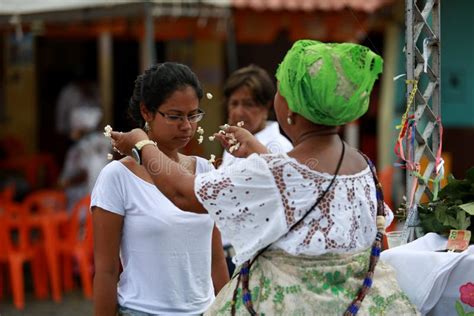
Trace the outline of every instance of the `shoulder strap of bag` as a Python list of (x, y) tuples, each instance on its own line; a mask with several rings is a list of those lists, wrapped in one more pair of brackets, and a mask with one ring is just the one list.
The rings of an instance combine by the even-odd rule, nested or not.
[[(257, 314), (253, 308), (251, 294), (248, 287), (249, 285), (249, 278), (250, 270), (251, 266), (260, 255), (270, 247), (274, 243), (271, 243), (262, 249), (256, 254), (252, 260), (249, 260), (242, 264), (241, 270), (238, 274), (237, 284), (234, 290), (231, 307), (231, 315), (235, 315), (235, 303), (237, 296), (239, 285), (242, 280), (242, 294), (245, 306), (247, 310), (252, 316)], [(342, 151), (333, 177), (331, 181), (323, 193), (320, 195), (312, 206), (302, 217), (289, 228), (288, 232), (290, 231), (305, 219), (310, 212), (318, 205), (329, 191), (332, 186), (333, 185), (340, 170), (345, 153), (345, 144), (341, 137), (340, 139), (342, 144)]]

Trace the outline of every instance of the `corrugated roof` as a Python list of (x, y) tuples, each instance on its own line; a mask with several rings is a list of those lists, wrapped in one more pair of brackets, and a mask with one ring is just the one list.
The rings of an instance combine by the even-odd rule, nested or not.
[[(146, 1), (142, 0), (0, 0), (0, 14), (30, 14), (46, 12), (60, 11), (75, 10), (89, 8), (103, 7), (121, 5), (142, 3)], [(152, 3), (159, 4), (183, 5), (192, 4), (196, 5), (203, 4), (219, 6), (229, 6), (231, 0), (155, 0), (151, 0)]]
[(307, 11), (322, 10), (324, 11), (339, 10), (347, 8), (353, 9), (359, 11), (372, 12), (384, 6), (393, 2), (395, 0), (231, 0), (233, 6), (239, 9), (269, 10), (277, 11), (282, 10), (298, 11), (296, 10)]

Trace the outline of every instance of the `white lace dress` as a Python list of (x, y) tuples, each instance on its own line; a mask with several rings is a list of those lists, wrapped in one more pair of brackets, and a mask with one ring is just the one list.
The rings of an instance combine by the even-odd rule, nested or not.
[(306, 218), (303, 223), (288, 233), (289, 227), (303, 216), (330, 183), (333, 175), (318, 172), (311, 169), (285, 154), (254, 155), (231, 166), (208, 173), (197, 175), (195, 182), (195, 194), (215, 221), (223, 236), (231, 242), (236, 250), (235, 263), (240, 264), (254, 256), (259, 250), (272, 243), (272, 249), (280, 249), (292, 255), (319, 255), (327, 253), (355, 253), (371, 246), (376, 234), (375, 218), (377, 201), (374, 181), (369, 167), (354, 175), (339, 175), (324, 199), (319, 204)]
[[(305, 214), (331, 182), (333, 176), (315, 171), (284, 154), (254, 155), (229, 167), (196, 176), (194, 192), (216, 223), (222, 234), (231, 241), (236, 250), (235, 263), (240, 264), (253, 257), (261, 249), (272, 244), (251, 266), (248, 284), (254, 308), (259, 314), (276, 315), (342, 315), (355, 297), (363, 283), (369, 264), (370, 249), (376, 234), (376, 191), (373, 176), (369, 167), (353, 175), (339, 175), (333, 186), (315, 209), (298, 226), (288, 233), (289, 228)], [(398, 286), (393, 269), (381, 263), (377, 265), (373, 278), (373, 284), (359, 311), (359, 315), (416, 315), (417, 311)], [(239, 278), (235, 277), (220, 291), (213, 304), (205, 315), (229, 315), (234, 301), (237, 315), (249, 315), (243, 303), (243, 293), (239, 283)]]

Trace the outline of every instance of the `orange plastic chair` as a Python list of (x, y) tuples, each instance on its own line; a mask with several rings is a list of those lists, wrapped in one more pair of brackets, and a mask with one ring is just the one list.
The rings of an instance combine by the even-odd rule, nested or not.
[(43, 190), (38, 190), (31, 193), (23, 199), (23, 204), (27, 209), (31, 213), (41, 213), (53, 211), (62, 211), (66, 210), (67, 200), (65, 192), (63, 190), (45, 189), (41, 189)]
[(32, 226), (41, 233), (46, 257), (50, 285), (53, 299), (57, 302), (61, 300), (61, 283), (59, 259), (59, 244), (60, 240), (66, 233), (68, 228), (60, 225), (63, 221), (59, 218), (67, 218), (66, 207), (66, 196), (63, 190), (45, 189), (31, 192), (23, 201), (23, 205), (30, 215), (30, 221)]
[(86, 298), (92, 298), (93, 258), (93, 230), (92, 216), (90, 213), (90, 195), (87, 195), (76, 203), (73, 208), (71, 216), (68, 222), (68, 233), (65, 240), (60, 241), (59, 250), (62, 257), (63, 277), (63, 285), (65, 290), (70, 290), (74, 287), (73, 274), (73, 268), (74, 260), (78, 265), (83, 293)]
[[(18, 309), (23, 309), (25, 305), (24, 280), (23, 267), (24, 263), (30, 262), (32, 269), (32, 273), (35, 296), (38, 298), (45, 298), (48, 294), (48, 285), (46, 277), (43, 271), (45, 266), (44, 259), (40, 246), (32, 244), (29, 238), (30, 227), (28, 226), (27, 212), (23, 206), (19, 204), (9, 203), (2, 203), (1, 207), (0, 224), (0, 263), (7, 267), (8, 273), (10, 279), (14, 305)], [(4, 286), (1, 282), (0, 286)]]

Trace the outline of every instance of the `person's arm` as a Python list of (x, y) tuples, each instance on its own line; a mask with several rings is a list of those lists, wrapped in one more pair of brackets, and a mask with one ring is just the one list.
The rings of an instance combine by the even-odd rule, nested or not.
[[(141, 159), (143, 165), (150, 175), (154, 183), (163, 194), (175, 205), (182, 210), (198, 213), (208, 213), (196, 197), (194, 191), (194, 183), (195, 175), (188, 172), (177, 163), (173, 161), (159, 150), (156, 146), (148, 145), (142, 148), (141, 153)], [(127, 133), (112, 132), (112, 145), (123, 154), (131, 155), (131, 150), (137, 142), (148, 139), (147, 133), (140, 129), (135, 129)]]
[(225, 258), (222, 244), (221, 235), (219, 231), (215, 225), (214, 226), (212, 236), (212, 264), (211, 271), (212, 277), (215, 293), (216, 296), (222, 288), (229, 280), (229, 274)]
[[(206, 210), (196, 197), (194, 191), (194, 182), (195, 176), (189, 173), (165, 155), (155, 146), (148, 145), (142, 148), (141, 153), (141, 159), (143, 165), (150, 175), (154, 183), (163, 194), (179, 208), (182, 210), (198, 213), (206, 213)], [(239, 157), (245, 157), (250, 153), (267, 153), (267, 148), (257, 141), (254, 136), (242, 128), (232, 126), (226, 129), (226, 132), (234, 133), (237, 141), (241, 143), (240, 149), (232, 153)], [(132, 149), (139, 141), (148, 139), (147, 133), (140, 129), (135, 129), (127, 133), (115, 132), (111, 132), (112, 144), (119, 152), (130, 156)]]
[(98, 207), (92, 207), (93, 214), (94, 238), (94, 258), (95, 268), (93, 296), (94, 304), (94, 315), (99, 316), (115, 316), (117, 312), (117, 284), (119, 275), (120, 263), (119, 254), (121, 239), (121, 234), (123, 223), (123, 216), (110, 212)]

